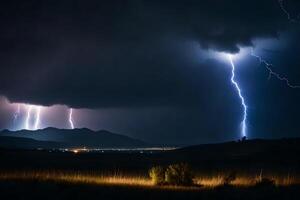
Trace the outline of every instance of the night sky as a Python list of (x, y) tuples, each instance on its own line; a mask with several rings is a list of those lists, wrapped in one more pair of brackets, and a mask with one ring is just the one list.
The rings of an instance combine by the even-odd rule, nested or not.
[(291, 88), (286, 81), (269, 75), (266, 65), (251, 55), (251, 51), (273, 65), (267, 66), (282, 77), (288, 78), (290, 86), (300, 86), (300, 1), (254, 0), (250, 1), (226, 0), (111, 0), (107, 1), (93, 0), (59, 0), (43, 1), (37, 0), (0, 2), (0, 129), (20, 130), (25, 128), (24, 123), (30, 104), (33, 108), (30, 124), (35, 123), (34, 106), (41, 106), (40, 121), (38, 128), (52, 127), (63, 128), (70, 128), (69, 118), (70, 108), (73, 108), (73, 120), (75, 128), (86, 127), (95, 130), (103, 129), (141, 139), (152, 143), (171, 144), (192, 144), (235, 140), (241, 137), (241, 122), (243, 115), (243, 108), (236, 90), (231, 82), (231, 67), (227, 55), (232, 55), (235, 66), (235, 77), (248, 107), (247, 134), (248, 138), (267, 138), (300, 137), (300, 114), (300, 88)]

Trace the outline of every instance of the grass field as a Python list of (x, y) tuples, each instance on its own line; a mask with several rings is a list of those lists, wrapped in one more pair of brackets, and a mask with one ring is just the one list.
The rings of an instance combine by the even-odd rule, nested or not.
[[(58, 182), (87, 184), (100, 185), (123, 185), (132, 186), (155, 187), (151, 180), (146, 174), (143, 176), (126, 176), (125, 174), (117, 173), (110, 173), (102, 174), (99, 172), (87, 173), (67, 171), (18, 171), (12, 172), (6, 171), (8, 172), (0, 172), (0, 180), (26, 180), (49, 181), (53, 181)], [(247, 174), (249, 175), (237, 176), (231, 183), (232, 186), (236, 186), (247, 187), (253, 186), (263, 178), (267, 178), (274, 181), (276, 186), (285, 186), (296, 185), (300, 184), (300, 178), (295, 176), (287, 175), (270, 175), (264, 176), (263, 174), (251, 175)], [(202, 187), (217, 187), (222, 185), (227, 174), (221, 174), (221, 173), (214, 176), (196, 176), (194, 179), (195, 186)], [(190, 187), (185, 187), (187, 190)], [(171, 188), (169, 187), (163, 186), (166, 188)], [(176, 187), (179, 188), (184, 188), (184, 187)]]
[(105, 185), (103, 184), (112, 185), (122, 185), (151, 186), (152, 184), (151, 180), (147, 178), (141, 177), (132, 177), (115, 174), (113, 175), (99, 175), (91, 173), (70, 172), (56, 171), (25, 171), (21, 172), (0, 172), (0, 180), (27, 180), (48, 181), (63, 182), (70, 183), (91, 184), (98, 185), (96, 184)]
[(222, 199), (241, 199), (245, 200), (260, 199), (268, 199), (275, 200), (280, 199), (299, 200), (300, 185), (276, 185), (261, 187), (256, 186), (251, 184), (247, 185), (240, 184), (240, 179), (232, 185), (224, 186), (220, 185), (220, 177), (206, 178), (197, 178), (198, 183), (207, 183), (201, 187), (197, 186), (187, 187), (165, 186), (154, 186), (149, 179), (141, 177), (107, 176), (99, 176), (76, 173), (48, 172), (32, 172), (2, 173), (0, 177), (0, 200), (11, 199), (17, 200), (20, 199), (70, 199), (74, 200), (81, 199), (113, 199), (148, 200), (170, 199), (175, 200), (179, 199), (190, 200), (203, 199), (207, 200)]
[[(299, 151), (292, 149), (283, 150), (278, 148), (268, 148), (260, 153), (252, 153), (247, 150), (256, 148), (256, 142), (253, 148), (246, 145), (246, 154), (235, 154), (241, 150), (231, 150), (232, 145), (226, 146), (215, 146), (199, 150), (189, 149), (185, 151), (174, 151), (150, 153), (128, 152), (82, 153), (52, 151), (18, 150), (0, 150), (0, 200), (9, 199), (73, 199), (101, 199), (160, 200), (195, 199), (199, 200), (224, 199), (241, 199), (245, 200), (260, 199), (269, 199), (273, 200), (282, 199), (292, 199), (299, 200), (300, 192), (300, 168)], [(191, 186), (155, 186), (147, 173), (154, 166), (166, 167), (177, 163), (188, 163), (195, 176), (193, 180), (195, 184)], [(231, 173), (235, 173), (235, 179), (224, 185), (224, 181)], [(256, 184), (265, 178), (273, 180), (272, 184)], [(291, 147), (290, 143), (285, 146)]]

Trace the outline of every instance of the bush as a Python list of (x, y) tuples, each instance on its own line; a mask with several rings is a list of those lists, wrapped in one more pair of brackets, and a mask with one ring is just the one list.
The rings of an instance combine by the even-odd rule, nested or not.
[(167, 184), (174, 185), (192, 185), (193, 183), (193, 175), (188, 165), (183, 163), (179, 164), (169, 165), (165, 172), (165, 181)]
[(149, 175), (155, 185), (161, 185), (165, 183), (165, 170), (166, 172), (165, 168), (164, 168), (160, 166), (155, 166), (157, 167), (152, 167), (149, 171)]
[(166, 184), (173, 185), (185, 185), (183, 186), (192, 185), (193, 183), (193, 175), (189, 166), (186, 164), (180, 163), (182, 164), (178, 164), (170, 165), (166, 168), (160, 166), (152, 167), (149, 171), (149, 175), (155, 185), (162, 185)]

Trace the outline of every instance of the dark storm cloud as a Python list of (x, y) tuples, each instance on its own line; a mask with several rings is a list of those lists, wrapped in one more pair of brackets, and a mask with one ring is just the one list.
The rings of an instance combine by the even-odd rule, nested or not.
[[(212, 49), (217, 51), (238, 52), (240, 46), (252, 46), (252, 39), (259, 38), (276, 37), (278, 32), (285, 28), (286, 19), (276, 1), (270, 0), (243, 1), (217, 0), (185, 1), (139, 1), (68, 1), (64, 0), (54, 1), (40, 1), (10, 1), (6, 3), (1, 2), (0, 11), (0, 51), (1, 55), (0, 66), (0, 93), (6, 96), (12, 101), (47, 105), (58, 104), (66, 104), (72, 107), (137, 106), (182, 104), (208, 102), (213, 90), (223, 83), (223, 79), (211, 78), (210, 69), (198, 71), (194, 68), (213, 68), (209, 62), (200, 65), (197, 61), (197, 56), (195, 52), (195, 46), (199, 45), (205, 49)], [(211, 86), (211, 79), (215, 81)]]

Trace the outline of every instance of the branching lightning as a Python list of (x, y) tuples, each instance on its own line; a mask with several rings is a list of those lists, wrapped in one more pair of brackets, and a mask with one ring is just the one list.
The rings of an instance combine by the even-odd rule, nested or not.
[[(40, 128), (41, 127), (40, 122), (41, 114), (43, 106), (31, 105), (23, 105), (27, 108), (27, 112), (26, 117), (24, 123), (24, 129), (31, 130), (36, 130)], [(73, 110), (71, 107), (69, 110), (69, 119), (68, 119), (71, 129), (74, 129), (73, 116)], [(20, 112), (20, 104), (18, 104), (18, 108), (14, 116), (14, 118), (17, 118)]]
[(300, 88), (300, 85), (294, 85), (290, 83), (289, 79), (273, 71), (271, 67), (273, 66), (273, 65), (269, 63), (265, 60), (259, 56), (255, 54), (254, 55), (254, 51), (252, 48), (251, 52), (251, 56), (255, 57), (256, 58), (261, 62), (259, 63), (263, 63), (266, 69), (268, 70), (269, 74), (268, 79), (269, 79), (273, 76), (277, 78), (279, 80), (285, 82), (288, 87), (295, 89)]
[(285, 14), (290, 22), (293, 23), (300, 23), (299, 19), (300, 15), (300, 14), (298, 14), (297, 19), (293, 18), (289, 12), (285, 7), (284, 4), (284, 0), (278, 0), (279, 5), (281, 9)]
[(70, 108), (69, 115), (69, 122), (72, 130), (73, 128), (74, 130), (73, 117), (73, 110), (74, 109)]
[[(13, 120), (15, 127), (17, 121), (20, 116), (21, 112), (23, 112), (23, 108), (22, 110), (20, 109), (24, 107), (24, 112), (25, 110), (26, 114), (24, 117), (24, 121), (23, 124), (21, 128), (28, 130), (36, 130), (41, 128), (41, 114), (46, 110), (42, 109), (45, 107), (38, 105), (34, 105), (28, 104), (16, 103), (16, 110), (14, 113), (13, 118), (14, 122)], [(70, 126), (71, 129), (74, 129), (73, 114), (73, 110), (71, 107), (69, 110), (69, 117), (68, 119)]]
[(241, 89), (240, 89), (238, 84), (235, 79), (235, 66), (233, 62), (232, 56), (230, 55), (228, 55), (229, 60), (232, 68), (231, 73), (232, 73), (231, 80), (232, 83), (235, 87), (237, 91), (243, 107), (243, 118), (241, 124), (241, 133), (243, 137), (246, 136), (247, 128), (247, 123), (246, 125), (247, 119), (247, 105), (246, 105), (244, 97), (242, 95)]

